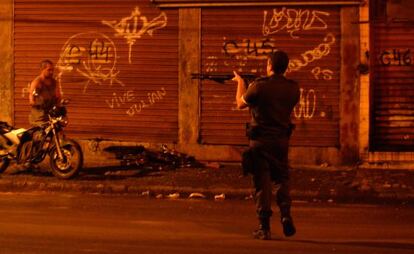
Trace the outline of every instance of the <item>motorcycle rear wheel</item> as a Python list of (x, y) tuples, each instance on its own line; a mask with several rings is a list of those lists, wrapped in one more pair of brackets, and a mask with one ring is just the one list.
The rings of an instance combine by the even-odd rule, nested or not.
[(50, 164), (51, 172), (57, 177), (61, 179), (69, 179), (75, 177), (79, 172), (83, 165), (83, 154), (81, 149), (79, 145), (76, 141), (72, 140), (65, 140), (61, 148), (63, 155), (63, 159), (59, 159), (58, 153), (56, 147), (52, 149), (49, 155), (50, 157)]

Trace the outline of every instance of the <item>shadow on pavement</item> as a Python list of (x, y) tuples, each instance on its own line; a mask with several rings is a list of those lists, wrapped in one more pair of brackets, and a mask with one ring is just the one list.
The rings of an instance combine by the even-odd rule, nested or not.
[(391, 242), (369, 241), (327, 241), (309, 240), (305, 240), (283, 239), (275, 239), (273, 240), (280, 241), (285, 241), (303, 243), (309, 244), (326, 245), (338, 245), (355, 246), (364, 247), (381, 248), (394, 249), (413, 250), (414, 248), (414, 243), (395, 242)]

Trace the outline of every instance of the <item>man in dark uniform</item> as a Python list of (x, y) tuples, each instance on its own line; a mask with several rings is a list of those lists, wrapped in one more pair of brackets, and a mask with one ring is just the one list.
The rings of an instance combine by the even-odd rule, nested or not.
[(255, 189), (255, 203), (260, 226), (253, 234), (255, 238), (265, 240), (270, 239), (270, 218), (272, 214), (271, 206), (272, 192), (272, 182), (280, 186), (277, 192), (277, 204), (280, 209), (281, 221), (285, 236), (293, 236), (296, 231), (290, 212), (291, 202), (289, 186), (288, 149), (290, 136), (293, 129), (290, 117), (294, 107), (297, 103), (300, 95), (298, 83), (283, 77), (290, 59), (284, 51), (276, 51), (269, 55), (267, 65), (267, 77), (257, 79), (246, 89), (243, 79), (235, 71), (233, 80), (238, 82), (236, 97), (237, 107), (241, 109), (249, 107), (252, 118), (248, 131), (249, 141), (249, 149), (243, 153), (243, 170), (253, 175), (253, 181)]
[(53, 76), (54, 72), (54, 68), (53, 63), (49, 60), (43, 60), (40, 65), (40, 75), (38, 76), (31, 82), (29, 92), (29, 102), (31, 106), (31, 113), (29, 119), (31, 125), (36, 126), (42, 126), (48, 119), (47, 112), (54, 107), (52, 106), (58, 105), (61, 98), (61, 94), (56, 81)]

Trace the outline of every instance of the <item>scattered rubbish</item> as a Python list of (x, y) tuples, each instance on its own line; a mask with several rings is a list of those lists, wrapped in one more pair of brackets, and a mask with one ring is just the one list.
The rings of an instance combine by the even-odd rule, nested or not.
[(309, 181), (314, 182), (317, 180), (315, 178), (310, 178), (312, 179)]
[(118, 170), (114, 171), (107, 171), (103, 174), (106, 176), (119, 176), (117, 177), (126, 176), (131, 176), (139, 174), (141, 172), (138, 170), (131, 170), (127, 171), (123, 170)]
[(371, 191), (372, 189), (371, 185), (368, 180), (364, 179), (363, 179), (360, 184), (359, 189), (360, 191), (367, 192)]
[(305, 200), (292, 200), (292, 203), (299, 204), (305, 204), (310, 202), (306, 200)]
[(329, 166), (329, 164), (325, 162), (321, 164), (320, 163), (320, 167), (321, 167), (325, 168)]
[(334, 202), (333, 199), (328, 199), (327, 202), (329, 203), (333, 203)]
[(163, 194), (159, 194), (157, 195), (156, 196), (157, 199), (162, 199), (163, 198)]
[(355, 189), (359, 189), (360, 185), (361, 184), (357, 181), (352, 181), (349, 186), (351, 188), (357, 190)]
[(221, 168), (221, 164), (217, 162), (210, 162), (206, 163), (206, 166), (209, 168), (217, 169)]
[(171, 199), (176, 199), (180, 198), (180, 193), (176, 192), (177, 193), (173, 193), (166, 196)]
[(246, 196), (245, 199), (246, 200), (252, 200), (253, 199), (253, 195), (248, 195), (250, 196)]
[(197, 161), (196, 161), (194, 157), (178, 152), (173, 149), (169, 149), (166, 145), (162, 145), (160, 151), (155, 151), (147, 149), (142, 146), (112, 146), (104, 149), (104, 151), (116, 154), (115, 155), (116, 159), (120, 160), (121, 166), (129, 168), (135, 168), (156, 171), (160, 171), (171, 170), (179, 168), (190, 167), (202, 167), (203, 165)]
[(383, 188), (387, 188), (387, 189), (392, 187), (392, 185), (388, 183), (384, 183), (386, 184), (383, 184)]
[(149, 190), (147, 191), (143, 191), (141, 194), (141, 196), (150, 196), (150, 191)]
[(195, 199), (199, 198), (201, 199), (205, 199), (206, 197), (204, 194), (200, 193), (191, 193), (188, 198), (191, 199)]
[(225, 200), (226, 197), (224, 193), (217, 195), (214, 196), (214, 199), (218, 201), (221, 200)]

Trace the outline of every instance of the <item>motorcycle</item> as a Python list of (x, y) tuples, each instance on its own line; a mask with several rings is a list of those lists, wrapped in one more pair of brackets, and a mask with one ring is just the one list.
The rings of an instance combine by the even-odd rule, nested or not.
[(62, 100), (61, 106), (54, 106), (48, 113), (48, 121), (44, 125), (33, 127), (29, 129), (18, 128), (14, 128), (5, 122), (0, 122), (0, 138), (3, 138), (3, 141), (0, 145), (0, 173), (4, 172), (7, 168), (12, 160), (21, 165), (33, 165), (38, 164), (44, 160), (48, 154), (49, 158), (50, 171), (55, 176), (62, 179), (69, 179), (75, 177), (79, 172), (83, 164), (83, 154), (80, 145), (74, 140), (66, 138), (63, 132), (63, 128), (69, 124), (66, 115), (66, 110), (67, 100)]

